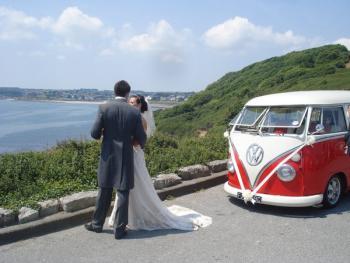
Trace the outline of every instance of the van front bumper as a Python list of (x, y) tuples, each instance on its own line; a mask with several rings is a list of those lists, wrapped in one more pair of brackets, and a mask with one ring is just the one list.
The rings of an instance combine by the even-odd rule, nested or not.
[[(308, 196), (287, 196), (273, 195), (263, 194), (257, 193), (253, 198), (259, 203), (268, 205), (288, 207), (305, 207), (317, 205), (321, 203), (323, 199), (323, 194), (314, 195)], [(224, 190), (229, 194), (238, 199), (242, 199), (242, 190), (231, 186), (227, 181), (224, 185)]]

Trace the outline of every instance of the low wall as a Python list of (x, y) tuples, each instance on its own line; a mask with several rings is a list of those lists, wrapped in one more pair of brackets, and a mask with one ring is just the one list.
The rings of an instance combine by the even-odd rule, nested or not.
[[(76, 193), (57, 199), (48, 200), (38, 203), (39, 209), (37, 210), (23, 206), (18, 213), (8, 209), (0, 208), (0, 227), (5, 227), (34, 221), (63, 211), (67, 213), (70, 213), (85, 209), (94, 206), (96, 201), (98, 191), (89, 191)], [(217, 160), (215, 161), (209, 162), (204, 165), (200, 164), (179, 168), (176, 173), (164, 174), (160, 174), (153, 178), (153, 184), (161, 199), (163, 199), (168, 195), (172, 195), (179, 187), (183, 184), (182, 191), (186, 191), (186, 186), (193, 188), (193, 184), (197, 184), (202, 185), (202, 182), (197, 179), (209, 177), (214, 174), (220, 172), (225, 171), (227, 166), (227, 160)]]

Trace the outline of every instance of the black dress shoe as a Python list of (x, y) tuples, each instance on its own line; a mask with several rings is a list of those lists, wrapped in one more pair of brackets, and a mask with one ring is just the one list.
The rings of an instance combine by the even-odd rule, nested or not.
[(117, 240), (121, 239), (127, 235), (127, 232), (124, 228), (124, 230), (116, 230), (114, 234), (116, 240), (117, 238)]
[(83, 226), (89, 231), (96, 232), (96, 233), (100, 233), (102, 232), (102, 228), (96, 227), (93, 226), (92, 223), (88, 223)]

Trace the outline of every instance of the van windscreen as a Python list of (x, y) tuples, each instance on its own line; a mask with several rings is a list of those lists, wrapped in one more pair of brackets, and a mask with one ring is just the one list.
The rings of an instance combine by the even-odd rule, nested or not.
[(261, 119), (261, 117), (265, 112), (267, 108), (268, 107), (246, 107), (243, 111), (239, 120), (237, 124), (241, 126), (254, 126), (259, 119)]
[(306, 106), (291, 107), (279, 106), (272, 107), (248, 107), (244, 108), (235, 126), (235, 130), (243, 132), (255, 132), (271, 134), (300, 134), (304, 131), (305, 125), (306, 114), (307, 110)]
[(306, 111), (306, 107), (271, 107), (267, 113), (262, 125), (262, 127), (277, 127), (296, 128), (301, 126), (303, 118), (304, 118)]

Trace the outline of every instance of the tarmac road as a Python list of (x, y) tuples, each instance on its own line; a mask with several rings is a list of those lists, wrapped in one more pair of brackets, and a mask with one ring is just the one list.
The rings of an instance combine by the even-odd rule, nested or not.
[(263, 262), (350, 262), (350, 195), (346, 196), (337, 208), (330, 210), (315, 208), (282, 208), (267, 206), (258, 206), (246, 205), (240, 201), (229, 198), (223, 190), (223, 184), (209, 189), (164, 202), (168, 205), (175, 204), (186, 206), (213, 218), (213, 224), (207, 228), (192, 232), (188, 232), (172, 230), (149, 231), (130, 231), (127, 237), (122, 240), (115, 240), (112, 230), (106, 228), (103, 233), (99, 234), (88, 232), (81, 226), (6, 245), (0, 246), (0, 262), (164, 262), (168, 263), (177, 262), (252, 262), (256, 263)]

